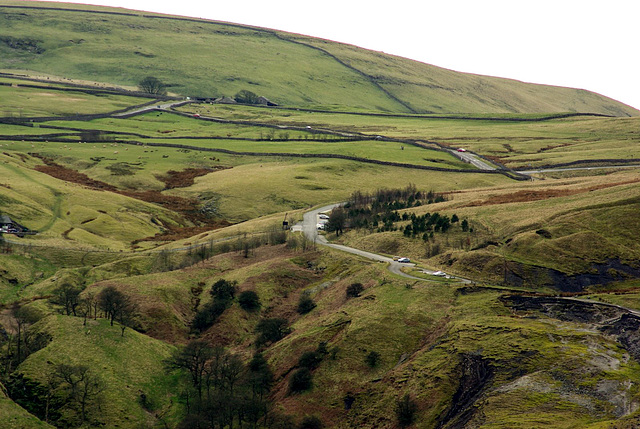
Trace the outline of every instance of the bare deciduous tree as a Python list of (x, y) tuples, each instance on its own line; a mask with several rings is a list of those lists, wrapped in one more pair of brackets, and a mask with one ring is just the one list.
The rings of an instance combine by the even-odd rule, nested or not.
[(155, 95), (166, 95), (166, 85), (161, 80), (157, 78), (152, 76), (148, 76), (143, 79), (138, 85), (139, 89), (143, 92)]

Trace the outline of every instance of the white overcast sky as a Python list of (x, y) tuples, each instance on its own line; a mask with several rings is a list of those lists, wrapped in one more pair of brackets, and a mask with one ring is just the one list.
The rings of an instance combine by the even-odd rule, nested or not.
[(517, 79), (522, 81), (586, 89), (612, 98), (640, 109), (640, 0), (397, 0), (393, 1), (333, 0), (313, 1), (291, 0), (84, 0), (78, 2), (202, 18), (264, 27), (319, 37), (405, 57), (459, 71)]

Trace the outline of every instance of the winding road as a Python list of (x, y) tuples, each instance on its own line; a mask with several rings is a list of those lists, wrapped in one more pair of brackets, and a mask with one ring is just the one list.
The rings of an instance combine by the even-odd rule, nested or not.
[[(424, 281), (430, 281), (429, 279), (413, 276), (402, 271), (402, 267), (412, 267), (416, 265), (411, 263), (401, 263), (396, 261), (392, 258), (339, 244), (329, 243), (323, 235), (318, 234), (317, 227), (319, 213), (327, 212), (341, 205), (343, 203), (337, 203), (317, 208), (305, 213), (301, 227), (302, 231), (308, 240), (318, 244), (366, 258), (378, 262), (389, 263), (388, 268), (390, 272), (409, 279)], [(472, 283), (469, 280), (456, 277), (455, 279), (464, 283)], [(433, 271), (425, 270), (423, 271), (428, 274), (433, 274)]]
[[(321, 213), (327, 212), (344, 203), (337, 203), (314, 209), (304, 214), (302, 224), (297, 225), (309, 240), (315, 243), (356, 255), (372, 260), (380, 262), (388, 263), (388, 270), (392, 273), (405, 278), (420, 281), (436, 281), (429, 279), (413, 276), (402, 271), (402, 267), (413, 266), (416, 264), (400, 263), (388, 257), (342, 245), (330, 243), (327, 241), (324, 235), (320, 235), (317, 230), (318, 216)], [(640, 319), (640, 311), (619, 305), (590, 299), (575, 297), (567, 297), (555, 296), (556, 299), (567, 302), (579, 302), (592, 305), (600, 306), (604, 306), (620, 310)], [(475, 283), (471, 280), (458, 277), (450, 277), (464, 284), (470, 284)], [(433, 274), (433, 271), (423, 270), (424, 273)]]

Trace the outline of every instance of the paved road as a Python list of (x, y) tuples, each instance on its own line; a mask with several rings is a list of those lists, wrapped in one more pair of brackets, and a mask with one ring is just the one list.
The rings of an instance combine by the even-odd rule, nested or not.
[[(302, 226), (302, 230), (307, 239), (315, 243), (360, 256), (372, 260), (389, 264), (388, 269), (393, 273), (406, 278), (423, 281), (429, 281), (429, 279), (413, 276), (402, 271), (402, 267), (415, 267), (414, 263), (400, 263), (389, 257), (338, 244), (329, 243), (323, 235), (318, 234), (317, 227), (319, 213), (327, 212), (343, 203), (338, 203), (314, 209), (304, 214)], [(466, 279), (456, 278), (456, 279), (465, 283), (471, 283), (471, 281)], [(425, 273), (431, 274), (434, 271), (424, 270)]]
[(612, 166), (605, 166), (583, 167), (575, 167), (553, 168), (547, 168), (534, 170), (518, 171), (517, 172), (525, 174), (530, 174), (550, 172), (574, 171), (581, 170), (611, 169), (632, 168), (640, 168), (640, 165), (616, 165)]
[(179, 101), (175, 101), (164, 103), (156, 103), (131, 110), (121, 113), (113, 115), (114, 117), (127, 116), (138, 114), (153, 110), (167, 110), (171, 108), (186, 104), (192, 102), (188, 100), (181, 100)]
[(481, 159), (478, 155), (468, 152), (458, 152), (454, 150), (449, 151), (455, 156), (457, 156), (466, 162), (471, 164), (477, 168), (481, 170), (496, 170), (496, 167), (492, 165)]
[(574, 301), (581, 302), (589, 304), (594, 304), (614, 308), (625, 311), (635, 316), (640, 318), (640, 311), (619, 305), (615, 304), (598, 301), (590, 299), (581, 298), (573, 297), (557, 297), (555, 298), (567, 301)]

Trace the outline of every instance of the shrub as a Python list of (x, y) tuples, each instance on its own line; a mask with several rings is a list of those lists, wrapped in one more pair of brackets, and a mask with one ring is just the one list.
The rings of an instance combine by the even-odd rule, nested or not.
[(287, 242), (287, 235), (286, 231), (276, 227), (271, 229), (267, 234), (267, 240), (268, 244), (273, 245), (283, 244)]
[(262, 395), (268, 393), (273, 383), (274, 375), (262, 353), (256, 353), (248, 364), (249, 372), (249, 379), (253, 392)]
[(241, 90), (236, 94), (234, 98), (238, 103), (253, 104), (258, 104), (258, 102), (259, 96), (254, 93), (248, 90)]
[(194, 331), (201, 332), (207, 329), (215, 323), (219, 317), (223, 314), (227, 307), (227, 303), (224, 301), (216, 300), (206, 304), (197, 312), (192, 321), (191, 326)]
[(327, 342), (325, 341), (323, 341), (319, 343), (317, 349), (316, 348), (316, 353), (321, 355), (322, 357), (326, 356), (329, 352), (327, 346)]
[(292, 393), (296, 393), (303, 392), (311, 388), (312, 384), (312, 375), (309, 368), (303, 367), (294, 372), (289, 382), (289, 391)]
[(282, 338), (290, 332), (290, 330), (287, 325), (287, 319), (272, 318), (268, 319), (262, 319), (258, 324), (255, 331), (259, 334), (255, 344), (259, 347), (266, 344), (276, 342)]
[(253, 311), (259, 309), (261, 305), (258, 295), (255, 291), (248, 290), (241, 293), (238, 298), (238, 302), (241, 308), (247, 311)]
[(375, 351), (372, 351), (366, 355), (365, 360), (366, 364), (371, 368), (372, 368), (376, 367), (379, 363), (381, 357), (379, 353)]
[(343, 399), (345, 410), (350, 410), (352, 406), (356, 399), (354, 395), (350, 392), (347, 392)]
[(298, 364), (301, 367), (305, 367), (310, 369), (314, 369), (318, 367), (324, 357), (316, 351), (308, 351), (303, 353), (299, 359)]
[(324, 426), (322, 422), (318, 417), (314, 416), (305, 416), (298, 427), (300, 429), (322, 429)]
[(213, 284), (210, 292), (213, 298), (217, 300), (230, 301), (234, 298), (236, 290), (236, 286), (237, 282), (233, 281), (233, 282), (222, 279), (220, 279)]
[(415, 414), (417, 410), (417, 404), (411, 398), (409, 394), (405, 394), (402, 399), (399, 399), (396, 404), (395, 411), (398, 423), (402, 428), (407, 427), (411, 425), (415, 420)]
[(360, 296), (364, 289), (363, 285), (360, 283), (356, 282), (348, 286), (346, 290), (346, 294), (347, 298), (358, 297)]
[(306, 294), (302, 294), (300, 298), (299, 303), (298, 301), (297, 312), (300, 314), (306, 314), (313, 310), (316, 306), (315, 302)]

